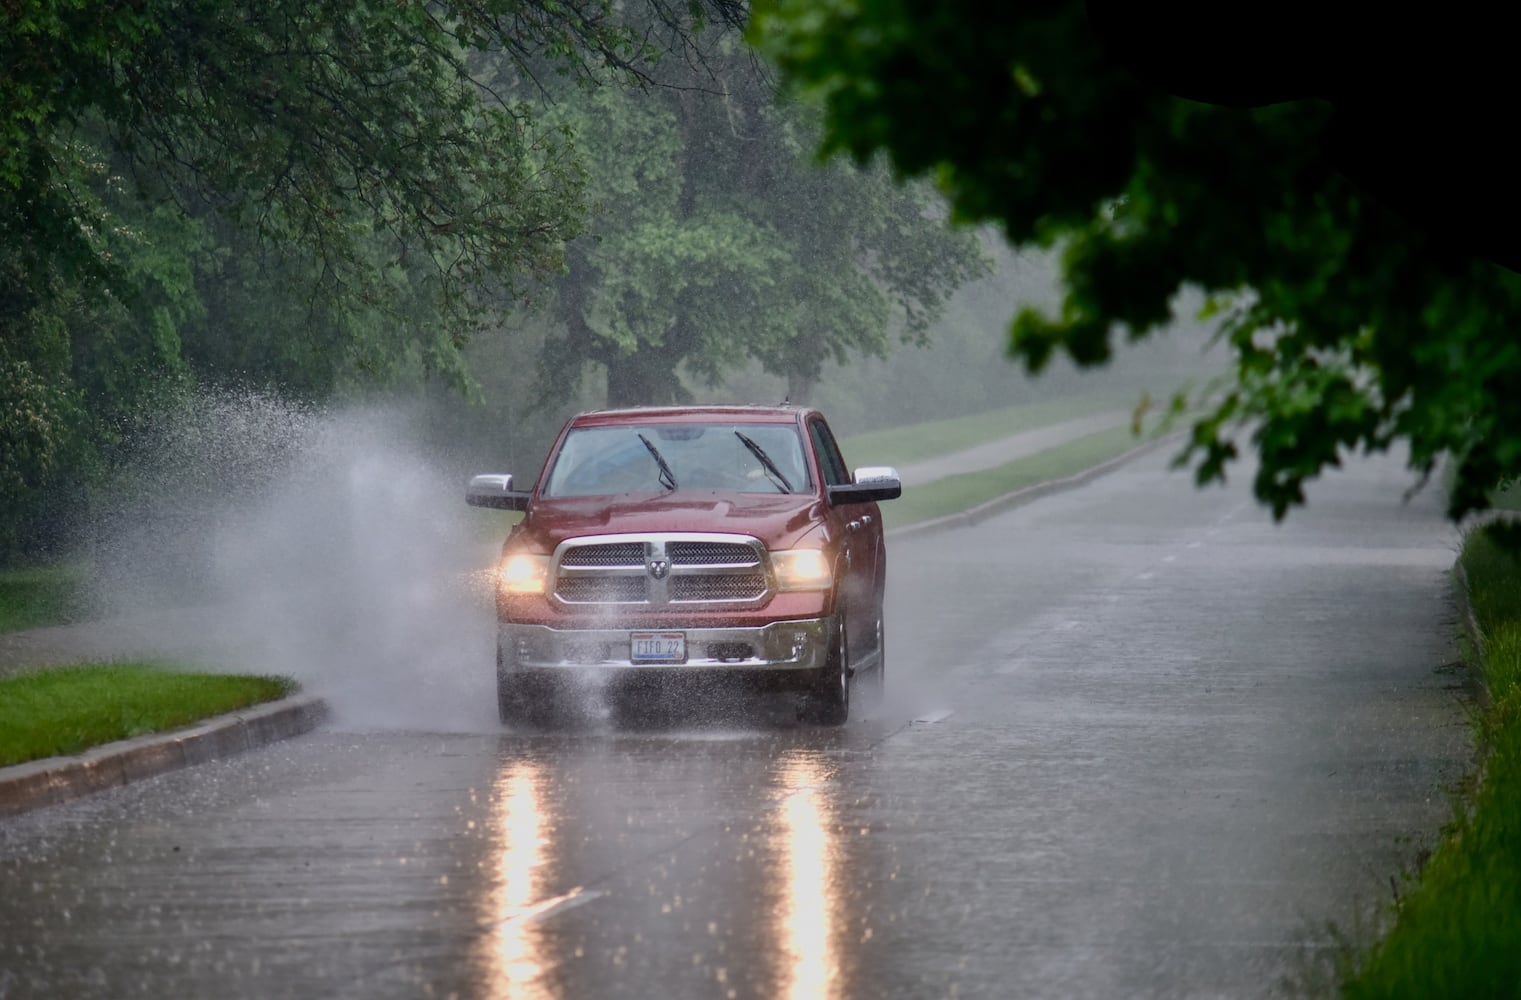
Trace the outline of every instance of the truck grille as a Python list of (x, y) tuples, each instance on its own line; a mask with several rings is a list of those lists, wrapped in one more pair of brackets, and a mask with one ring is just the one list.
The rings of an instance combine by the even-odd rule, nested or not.
[(554, 595), (561, 603), (573, 605), (641, 605), (645, 606), (734, 604), (753, 605), (766, 601), (771, 593), (763, 544), (751, 536), (665, 533), (566, 540), (557, 550), (552, 571), (555, 582)]
[(670, 581), (670, 593), (672, 601), (750, 601), (758, 598), (765, 593), (766, 586), (764, 576), (758, 573), (715, 576), (678, 577)]
[(557, 592), (561, 600), (571, 603), (643, 603), (647, 600), (645, 582), (640, 578), (619, 578), (571, 577), (560, 581)]
[(755, 549), (746, 544), (714, 542), (685, 542), (675, 541), (667, 544), (667, 552), (674, 565), (718, 564), (748, 565), (758, 562), (758, 555)]
[(570, 567), (631, 566), (643, 566), (645, 559), (644, 544), (636, 542), (625, 542), (610, 544), (586, 544), (567, 549), (560, 565)]

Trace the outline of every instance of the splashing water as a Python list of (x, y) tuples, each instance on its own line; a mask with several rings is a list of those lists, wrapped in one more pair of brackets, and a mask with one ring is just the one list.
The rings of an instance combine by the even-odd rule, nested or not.
[(96, 608), (137, 629), (145, 648), (220, 669), (287, 674), (330, 701), (338, 724), (478, 731), (497, 729), (494, 704), (494, 621), (490, 605), (489, 574), (503, 534), (464, 503), (462, 479), (439, 465), (416, 431), (416, 414), (390, 404), (321, 411), (257, 392), (200, 394), (136, 443), (143, 456), (111, 493), (117, 504), (98, 529)]

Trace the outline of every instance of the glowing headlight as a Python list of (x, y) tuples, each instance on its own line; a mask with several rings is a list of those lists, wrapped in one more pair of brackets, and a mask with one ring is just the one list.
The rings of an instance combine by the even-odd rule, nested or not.
[(501, 566), (499, 576), (503, 591), (511, 594), (542, 594), (546, 589), (549, 561), (549, 556), (518, 553), (508, 557)]
[(772, 564), (775, 570), (778, 588), (783, 591), (828, 589), (832, 582), (832, 571), (825, 553), (817, 549), (797, 549), (771, 552)]

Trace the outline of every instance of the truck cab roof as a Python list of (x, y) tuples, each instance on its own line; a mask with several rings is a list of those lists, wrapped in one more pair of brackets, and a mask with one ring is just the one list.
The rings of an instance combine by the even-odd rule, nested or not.
[(639, 421), (654, 423), (677, 423), (703, 419), (763, 423), (795, 423), (816, 410), (811, 407), (790, 404), (774, 405), (737, 404), (695, 404), (668, 406), (646, 406), (593, 410), (577, 414), (570, 422), (575, 426), (591, 426)]

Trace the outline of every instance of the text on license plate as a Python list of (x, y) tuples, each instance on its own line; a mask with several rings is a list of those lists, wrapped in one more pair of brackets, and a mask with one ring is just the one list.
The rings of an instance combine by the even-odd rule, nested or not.
[(631, 636), (631, 661), (637, 663), (660, 663), (664, 662), (677, 663), (684, 662), (686, 658), (685, 637), (683, 632), (633, 632)]

